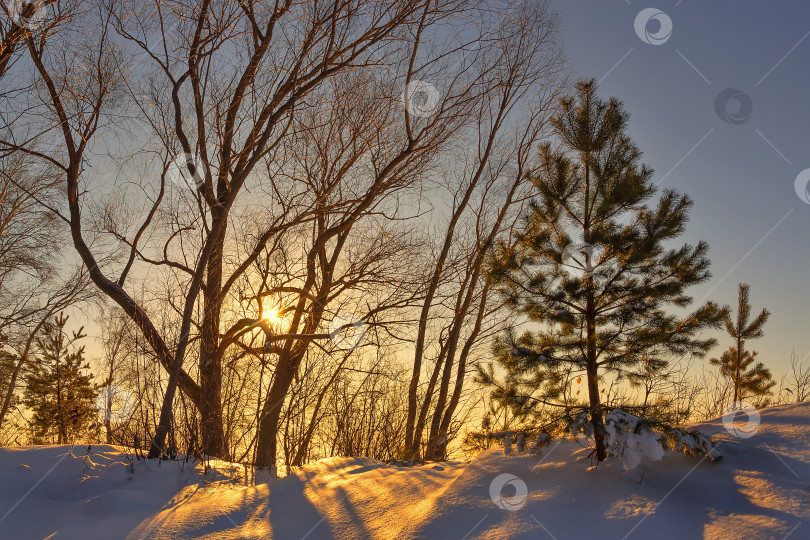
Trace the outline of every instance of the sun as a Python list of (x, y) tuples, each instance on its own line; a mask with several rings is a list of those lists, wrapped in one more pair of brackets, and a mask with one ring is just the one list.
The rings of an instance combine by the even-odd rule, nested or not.
[(262, 308), (261, 314), (260, 318), (268, 323), (271, 327), (278, 328), (282, 327), (286, 322), (286, 316), (282, 312), (278, 305), (269, 305)]

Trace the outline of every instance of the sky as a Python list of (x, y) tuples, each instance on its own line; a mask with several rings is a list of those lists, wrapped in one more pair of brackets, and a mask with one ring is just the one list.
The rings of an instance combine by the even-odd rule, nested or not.
[[(600, 96), (621, 98), (631, 116), (629, 133), (644, 153), (643, 161), (655, 169), (654, 183), (689, 194), (695, 203), (684, 240), (693, 244), (702, 238), (709, 243), (713, 277), (709, 282), (689, 290), (696, 302), (710, 300), (736, 307), (738, 282), (749, 283), (754, 312), (766, 307), (772, 312), (763, 338), (749, 343), (777, 378), (790, 369), (791, 350), (810, 364), (807, 276), (810, 269), (810, 205), (796, 193), (796, 179), (805, 169), (810, 179), (810, 103), (807, 90), (810, 85), (810, 2), (735, 0), (661, 0), (653, 4), (636, 0), (549, 0), (560, 16), (564, 49), (575, 75), (600, 80)], [(732, 342), (718, 330), (719, 345), (710, 354), (717, 357)], [(96, 342), (89, 346), (94, 356), (101, 353)], [(91, 335), (98, 337), (98, 329), (87, 321)]]
[[(684, 239), (692, 244), (701, 238), (709, 242), (713, 279), (690, 290), (696, 301), (706, 299), (736, 307), (738, 282), (750, 283), (752, 309), (757, 312), (766, 306), (772, 313), (763, 338), (749, 343), (777, 377), (790, 368), (791, 350), (810, 364), (810, 342), (807, 283), (810, 266), (810, 200), (803, 188), (804, 200), (797, 194), (796, 183), (807, 185), (800, 173), (810, 167), (810, 99), (810, 3), (791, 1), (736, 1), (661, 0), (653, 4), (636, 0), (550, 0), (561, 17), (564, 50), (577, 76), (599, 79), (601, 97), (617, 96), (631, 115), (629, 134), (644, 153), (643, 161), (655, 169), (654, 183), (689, 194), (695, 203)], [(719, 333), (715, 356), (731, 345), (730, 339)]]

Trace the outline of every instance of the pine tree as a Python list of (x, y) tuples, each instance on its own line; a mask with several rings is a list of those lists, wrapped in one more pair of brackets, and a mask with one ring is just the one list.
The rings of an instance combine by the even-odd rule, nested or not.
[(736, 322), (728, 312), (724, 315), (723, 320), (727, 333), (735, 340), (735, 344), (722, 354), (720, 358), (714, 358), (709, 361), (714, 365), (720, 366), (721, 373), (731, 379), (734, 386), (734, 394), (733, 401), (735, 406), (749, 395), (760, 397), (769, 393), (771, 388), (776, 384), (772, 379), (771, 372), (760, 362), (756, 362), (757, 351), (749, 352), (745, 350), (745, 341), (759, 338), (764, 335), (763, 328), (771, 313), (766, 309), (762, 310), (753, 321), (750, 321), (751, 313), (751, 306), (749, 300), (750, 286), (740, 282), (738, 292), (738, 309)]
[[(628, 116), (619, 100), (599, 100), (595, 80), (578, 82), (576, 96), (561, 100), (561, 113), (551, 121), (559, 145), (543, 144), (540, 149), (540, 167), (532, 178), (537, 194), (511, 245), (500, 244), (493, 257), (489, 277), (514, 310), (540, 325), (539, 330), (518, 335), (514, 330), (507, 331), (495, 344), (495, 358), (505, 376), (501, 381), (492, 366), (479, 372), (480, 381), (494, 386), (492, 397), (529, 421), (537, 421), (551, 408), (570, 421), (572, 412), (587, 412), (593, 432), (597, 460), (606, 459), (601, 381), (607, 373), (621, 381), (648, 369), (664, 369), (669, 357), (691, 354), (702, 358), (717, 341), (697, 336), (701, 330), (720, 327), (723, 310), (710, 301), (691, 313), (675, 314), (693, 302), (684, 290), (709, 279), (708, 245), (702, 241), (695, 246), (665, 247), (684, 232), (692, 200), (671, 190), (665, 190), (653, 208), (646, 205), (657, 191), (651, 180), (653, 170), (639, 163), (641, 152), (626, 134)], [(588, 402), (570, 394), (571, 378), (584, 376)]]
[(68, 317), (61, 313), (43, 327), (42, 336), (37, 338), (37, 352), (27, 376), (24, 402), (33, 412), (32, 422), (36, 440), (52, 442), (55, 434), (58, 445), (79, 438), (96, 416), (95, 397), (89, 365), (84, 358), (84, 346), (78, 346), (77, 342), (85, 337), (81, 328), (69, 335), (65, 329)]
[[(8, 392), (12, 392), (12, 406), (15, 400), (14, 391), (11, 384), (12, 375), (17, 361), (17, 356), (5, 350), (0, 349), (0, 408), (1, 408)], [(0, 335), (0, 347), (2, 347), (3, 337), (4, 336)]]

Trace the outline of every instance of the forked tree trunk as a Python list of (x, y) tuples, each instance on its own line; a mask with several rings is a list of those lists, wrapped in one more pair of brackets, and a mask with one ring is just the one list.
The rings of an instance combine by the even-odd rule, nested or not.
[(414, 431), (413, 440), (413, 445), (415, 449), (408, 459), (418, 459), (422, 436), (427, 420), (427, 416), (430, 409), (431, 401), (430, 397), (432, 396), (436, 386), (447, 351), (449, 340), (445, 340), (445, 342), (441, 344), (439, 354), (430, 377), (423, 402), (421, 407)]
[[(413, 366), (408, 392), (408, 402), (404, 443), (405, 453), (403, 457), (407, 459), (416, 457), (419, 450), (421, 433), (415, 433), (415, 427), (418, 405), (417, 394), (421, 373), (429, 316), (433, 301), (440, 283), (446, 261), (451, 249), (456, 227), (470, 200), (481, 175), (480, 170), (478, 175), (471, 181), (450, 220), (446, 231), (442, 250), (437, 259), (433, 273), (430, 278), (421, 311), (415, 347)], [(429, 400), (431, 396), (428, 394), (425, 399)]]
[(440, 459), (446, 459), (447, 455), (447, 444), (449, 441), (449, 430), (452, 419), (460, 399), (466, 372), (467, 362), (471, 349), (481, 330), (482, 322), (486, 309), (486, 301), (489, 290), (489, 286), (485, 285), (474, 326), (463, 347), (459, 357), (455, 385), (449, 402), (446, 409), (441, 423), (437, 440), (436, 452)]

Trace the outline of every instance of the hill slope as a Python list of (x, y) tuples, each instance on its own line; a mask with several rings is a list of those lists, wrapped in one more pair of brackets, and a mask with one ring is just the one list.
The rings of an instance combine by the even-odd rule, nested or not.
[(503, 455), (502, 449), (484, 452), (471, 462), (401, 468), (359, 458), (332, 458), (311, 464), (280, 480), (244, 482), (244, 470), (224, 463), (207, 475), (175, 462), (130, 462), (120, 448), (98, 445), (91, 449), (63, 446), (0, 449), (0, 539), (50, 538), (55, 540), (79, 538), (227, 539), (246, 538), (306, 539), (339, 538), (649, 538), (810, 538), (810, 463), (810, 403), (762, 409), (759, 427), (748, 439), (732, 436), (719, 420), (701, 425), (702, 431), (718, 440), (725, 459), (716, 463), (679, 454), (666, 454), (663, 459), (626, 472), (616, 461), (590, 467), (587, 450), (571, 442), (550, 444), (539, 457), (519, 454)]

